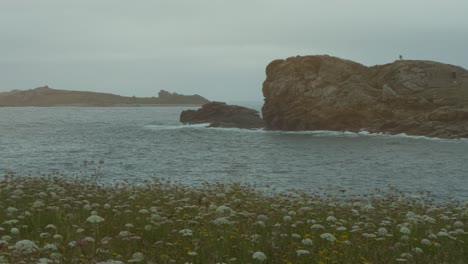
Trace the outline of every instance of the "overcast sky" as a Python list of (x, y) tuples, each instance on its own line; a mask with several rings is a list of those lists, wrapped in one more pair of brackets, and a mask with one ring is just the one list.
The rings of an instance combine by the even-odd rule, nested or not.
[(160, 89), (186, 94), (199, 94), (211, 100), (235, 101), (242, 100), (262, 101), (261, 87), (265, 76), (265, 66), (274, 59), (298, 55), (327, 54), (357, 61), (366, 65), (384, 64), (394, 61), (400, 53), (407, 59), (424, 59), (435, 60), (468, 68), (468, 0), (443, 0), (350, 0), (296, 1), (252, 0), (240, 1), (206, 0), (168, 1), (146, 0), (131, 1), (123, 0), (0, 0), (0, 91), (15, 89), (29, 89), (44, 85), (59, 89), (86, 90), (138, 96), (155, 96)]

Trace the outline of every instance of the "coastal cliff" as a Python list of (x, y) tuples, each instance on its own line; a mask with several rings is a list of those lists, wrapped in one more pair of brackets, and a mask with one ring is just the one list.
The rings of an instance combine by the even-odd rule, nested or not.
[(394, 134), (401, 133), (434, 137), (455, 138), (468, 137), (468, 71), (461, 67), (431, 61), (411, 60), (400, 60), (392, 63), (370, 67), (351, 61), (325, 55), (321, 56), (299, 56), (286, 59), (272, 61), (266, 68), (266, 79), (263, 84), (263, 94), (265, 99), (262, 111), (267, 130), (322, 130), (382, 132)]
[(202, 105), (210, 101), (198, 95), (190, 95), (190, 96), (172, 93), (162, 90), (159, 92), (158, 97), (138, 98), (140, 97), (128, 97), (105, 93), (101, 93), (82, 91), (74, 91), (53, 89), (46, 86), (28, 90), (13, 90), (9, 92), (0, 93), (0, 107), (29, 106), (41, 106), (45, 107), (52, 106), (141, 106), (164, 105)]

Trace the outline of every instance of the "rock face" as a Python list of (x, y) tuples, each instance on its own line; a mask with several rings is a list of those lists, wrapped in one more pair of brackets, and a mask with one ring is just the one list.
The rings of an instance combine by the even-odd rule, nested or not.
[(265, 126), (260, 116), (258, 111), (244, 107), (233, 105), (228, 105), (222, 102), (211, 102), (204, 105), (199, 110), (188, 110), (182, 111), (180, 118), (180, 122), (187, 124), (192, 124), (211, 123), (210, 127), (229, 127), (249, 129), (261, 128)]
[(263, 93), (265, 100), (262, 111), (267, 130), (324, 130), (384, 132), (393, 134), (400, 133), (450, 138), (468, 137), (468, 71), (463, 68), (431, 61), (401, 60), (388, 64), (369, 67), (351, 61), (325, 55), (323, 56), (314, 56), (292, 57), (285, 60), (275, 60), (266, 67), (266, 79), (263, 84)]

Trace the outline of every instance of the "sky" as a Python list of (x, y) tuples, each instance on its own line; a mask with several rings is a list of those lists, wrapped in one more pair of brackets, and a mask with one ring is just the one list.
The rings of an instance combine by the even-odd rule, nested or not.
[(0, 0), (0, 92), (15, 89), (30, 89), (45, 85), (58, 89), (96, 91), (137, 97), (156, 96), (160, 89), (185, 94), (199, 94), (211, 100), (226, 101), (263, 101), (261, 90), (265, 75), (265, 67), (272, 60), (293, 56), (326, 54), (356, 61), (369, 66), (393, 62), (401, 53), (405, 59), (435, 60), (468, 68), (468, 0), (341, 0), (310, 0), (306, 1), (244, 0), (231, 1), (217, 0), (140, 0), (136, 1), (118, 0)]

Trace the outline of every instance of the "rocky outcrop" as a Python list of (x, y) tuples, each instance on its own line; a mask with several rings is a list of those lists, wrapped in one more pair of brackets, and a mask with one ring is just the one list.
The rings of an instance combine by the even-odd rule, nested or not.
[(233, 105), (228, 105), (222, 102), (211, 102), (204, 105), (199, 110), (188, 110), (182, 111), (180, 118), (180, 122), (187, 124), (194, 124), (211, 123), (210, 127), (224, 127), (250, 129), (261, 128), (265, 126), (260, 116), (258, 111), (244, 107)]
[(366, 130), (370, 132), (401, 133), (449, 138), (468, 137), (468, 71), (463, 68), (431, 61), (401, 60), (388, 64), (369, 67), (351, 61), (324, 55), (326, 56), (312, 56), (292, 57), (285, 60), (275, 60), (266, 67), (266, 79), (263, 84), (263, 93), (265, 100), (262, 113), (268, 130), (328, 130), (351, 131)]

